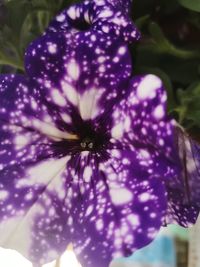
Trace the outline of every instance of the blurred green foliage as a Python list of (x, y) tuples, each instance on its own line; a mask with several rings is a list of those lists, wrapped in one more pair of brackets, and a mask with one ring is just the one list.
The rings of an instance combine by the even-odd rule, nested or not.
[[(161, 77), (166, 87), (168, 94), (168, 110), (188, 131), (192, 130), (199, 134), (200, 124), (200, 0), (134, 0), (132, 12), (133, 19), (142, 33), (142, 39), (136, 44), (132, 44), (130, 47), (132, 54), (134, 70), (134, 74), (152, 73)], [(0, 0), (0, 73), (16, 72), (20, 73), (24, 71), (23, 64), (23, 58), (24, 52), (29, 43), (40, 35), (48, 25), (51, 19), (60, 11), (76, 1), (71, 0)]]

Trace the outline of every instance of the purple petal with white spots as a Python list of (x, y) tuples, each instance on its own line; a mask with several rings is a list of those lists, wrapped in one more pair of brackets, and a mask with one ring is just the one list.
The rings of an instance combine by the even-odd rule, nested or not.
[(197, 142), (193, 140), (188, 136), (184, 132), (179, 126), (179, 128), (177, 127), (178, 142), (179, 148), (179, 152), (180, 158), (182, 162), (183, 168), (182, 166), (185, 184), (185, 188), (187, 188), (187, 195), (186, 193), (189, 202), (193, 202), (194, 203), (199, 207), (200, 207), (200, 201), (199, 197), (200, 193), (200, 146)]
[(169, 119), (166, 110), (166, 104), (167, 96), (161, 80), (157, 77), (153, 75), (146, 75), (133, 78), (131, 82), (128, 90), (124, 90), (124, 96), (122, 100), (113, 107), (112, 118), (113, 123), (108, 125), (108, 131), (110, 131), (113, 139), (113, 143), (117, 143), (121, 142), (126, 147), (138, 142), (142, 144), (145, 147), (150, 148), (157, 152), (157, 155), (163, 156), (173, 163), (174, 160), (176, 166), (178, 166), (176, 159), (178, 158), (178, 153), (175, 153), (174, 122)]
[[(94, 89), (93, 96), (89, 94), (81, 98), (82, 89), (84, 96), (85, 90), (81, 88), (76, 91), (79, 96), (79, 108), (74, 108), (75, 114), (72, 113), (74, 103), (70, 100), (71, 95), (65, 98), (71, 109), (71, 114), (65, 113), (69, 110), (59, 105), (51, 95), (51, 90), (48, 88), (50, 97), (45, 97), (46, 88), (34, 82), (21, 76), (6, 75), (1, 77), (0, 89), (1, 149), (0, 161), (1, 165), (1, 216), (2, 246), (15, 248), (34, 262), (44, 263), (52, 260), (62, 253), (71, 241), (80, 260), (86, 267), (93, 266), (95, 259), (99, 267), (107, 266), (112, 257), (128, 256), (136, 249), (146, 245), (152, 240), (162, 224), (176, 220), (182, 225), (194, 222), (198, 212), (192, 207), (186, 210), (185, 203), (177, 201), (174, 193), (179, 185), (180, 165), (179, 158), (176, 154), (176, 147), (174, 137), (174, 124), (168, 120), (165, 110), (166, 96), (161, 82), (157, 77), (150, 75), (134, 78), (129, 86), (110, 102), (108, 97), (104, 99), (103, 95), (97, 98), (99, 91)], [(104, 107), (103, 112), (98, 113), (96, 117), (84, 117), (83, 114), (87, 114), (87, 106), (82, 106), (92, 100), (92, 115), (97, 105), (93, 100), (98, 98), (99, 107)], [(13, 238), (3, 234), (3, 229), (8, 229), (7, 233), (15, 230), (17, 226), (17, 231)], [(18, 246), (22, 233), (26, 237), (25, 242)], [(168, 191), (165, 193), (165, 184)], [(168, 210), (166, 197), (168, 197)], [(114, 96), (112, 91), (109, 96)], [(81, 73), (79, 78), (81, 83)], [(113, 104), (117, 100), (118, 104)], [(150, 137), (147, 132), (151, 133)]]
[[(123, 100), (113, 108), (112, 118), (114, 123), (109, 123), (112, 127), (110, 131), (113, 139), (112, 142), (116, 147), (120, 146), (126, 148), (133, 148), (139, 152), (140, 150), (140, 164), (147, 167), (148, 173), (161, 173), (162, 169), (162, 176), (165, 180), (166, 189), (168, 196), (168, 213), (165, 219), (165, 223), (177, 223), (186, 227), (195, 223), (199, 213), (199, 188), (198, 184), (199, 174), (199, 162), (198, 158), (199, 152), (199, 146), (188, 139), (182, 143), (179, 140), (179, 146), (177, 146), (175, 137), (177, 133), (175, 122), (168, 119), (166, 112), (166, 93), (163, 87), (161, 80), (152, 75), (132, 79), (132, 86), (127, 98)], [(186, 165), (187, 178), (185, 175), (184, 170), (184, 164)], [(185, 145), (185, 164), (183, 160), (184, 152), (183, 152)]]
[(136, 152), (108, 149), (107, 152), (108, 161), (101, 156), (99, 159), (95, 156), (93, 157), (88, 154), (82, 156), (80, 161), (82, 165), (82, 171), (79, 172), (79, 182), (80, 189), (73, 190), (75, 196), (80, 191), (80, 198), (78, 202), (75, 198), (71, 213), (73, 223), (71, 227), (74, 233), (73, 238), (74, 249), (82, 265), (89, 267), (93, 266), (102, 267), (108, 267), (110, 261), (114, 258), (131, 255), (135, 250), (150, 243), (159, 230), (165, 216), (166, 208), (167, 203), (162, 179), (159, 175), (149, 174), (146, 169), (141, 167)]
[(44, 106), (38, 93), (23, 76), (5, 75), (1, 75), (0, 80), (0, 143), (1, 147), (0, 154), (0, 220), (0, 244), (1, 246), (15, 249), (34, 262), (39, 261), (41, 264), (54, 259), (63, 252), (71, 241), (70, 236), (70, 229), (66, 225), (66, 213), (63, 205), (65, 196), (65, 190), (63, 193), (63, 177), (68, 159), (65, 152), (59, 149), (59, 141), (65, 139), (71, 138), (71, 135), (58, 129), (52, 119), (56, 116), (50, 117), (51, 106)]
[[(2, 220), (1, 229), (7, 229), (9, 233), (18, 230), (12, 239), (5, 235), (1, 244), (6, 247), (15, 248), (35, 263), (37, 259), (40, 264), (52, 260), (64, 250), (68, 243), (72, 241), (78, 254), (80, 253), (80, 235), (84, 237), (89, 230), (86, 225), (94, 228), (93, 237), (98, 239), (100, 244), (104, 239), (110, 246), (111, 256), (129, 255), (134, 250), (150, 242), (162, 223), (166, 208), (165, 194), (163, 190), (162, 172), (155, 175), (147, 169), (146, 165), (151, 164), (147, 158), (148, 152), (143, 150), (134, 151), (112, 150), (113, 145), (103, 128), (96, 134), (92, 122), (82, 121), (77, 129), (78, 122), (71, 118), (76, 127), (77, 132), (72, 133), (62, 128), (57, 128), (59, 121), (57, 106), (53, 105), (57, 113), (51, 115), (52, 102), (48, 102), (44, 97), (43, 93), (36, 90), (35, 86), (30, 86), (30, 81), (20, 76), (1, 76), (1, 109), (0, 118), (2, 122), (1, 131), (1, 147), (2, 155), (1, 160), (2, 168), (1, 172), (2, 202)], [(112, 234), (104, 235), (104, 231), (98, 233), (102, 223), (114, 223), (115, 233), (114, 244)], [(91, 205), (96, 208), (93, 214), (93, 218), (82, 215), (84, 210), (90, 213)], [(137, 224), (133, 230), (130, 222), (125, 221), (125, 217), (129, 218), (135, 218)], [(102, 247), (103, 258), (107, 263), (111, 258), (107, 257)], [(19, 246), (21, 235), (25, 236), (24, 242)], [(85, 255), (89, 254), (89, 243), (85, 248)], [(98, 210), (99, 205), (103, 205), (100, 214)], [(85, 262), (84, 258), (79, 254), (81, 261)], [(91, 254), (88, 263), (93, 261)], [(103, 208), (105, 200), (108, 205)], [(95, 227), (94, 217), (98, 223)], [(9, 111), (5, 118), (5, 110)], [(122, 231), (118, 239), (118, 231)], [(10, 146), (3, 149), (6, 144)], [(141, 159), (144, 155), (145, 159)], [(49, 253), (45, 253), (48, 249)]]
[(189, 227), (193, 226), (196, 222), (199, 215), (200, 208), (193, 202), (189, 202), (185, 195), (184, 184), (182, 180), (182, 188), (176, 188), (176, 185), (168, 185), (167, 183), (166, 187), (168, 198), (168, 206), (167, 215), (165, 223), (168, 224), (176, 224), (180, 225), (184, 227)]
[(122, 0), (108, 0), (109, 4), (110, 2), (111, 4), (124, 12), (129, 13), (131, 8), (132, 0), (124, 0), (126, 1)]
[(187, 136), (181, 128), (177, 125), (176, 133), (177, 137), (177, 149), (179, 152), (179, 157), (181, 161), (182, 169), (181, 175), (175, 180), (166, 183), (168, 194), (168, 216), (167, 221), (170, 223), (175, 223), (180, 225), (184, 227), (188, 227), (193, 225), (196, 221), (198, 217), (200, 208), (200, 201), (199, 197), (200, 193), (200, 157), (199, 159), (200, 151), (200, 146), (193, 140)]
[[(127, 46), (117, 41), (113, 42), (112, 38), (108, 35), (99, 32), (95, 34), (89, 33), (80, 33), (75, 36), (68, 33), (53, 33), (46, 35), (32, 43), (28, 49), (26, 56), (26, 63), (27, 74), (34, 79), (35, 84), (40, 87), (40, 91), (45, 95), (48, 102), (57, 106), (65, 117), (70, 117), (75, 114), (85, 120), (93, 119), (103, 113), (106, 108), (107, 110), (121, 93), (123, 88), (126, 88), (131, 74), (131, 61), (129, 52)], [(55, 47), (55, 53), (51, 50)], [(110, 88), (109, 93), (106, 89)]]
[(46, 32), (56, 32), (60, 31), (76, 33), (77, 32), (84, 31), (88, 33), (92, 33), (96, 34), (98, 30), (99, 31), (107, 35), (111, 35), (115, 38), (119, 39), (123, 42), (130, 42), (140, 39), (140, 34), (136, 27), (128, 15), (128, 9), (130, 5), (130, 1), (123, 2), (121, 1), (103, 0), (101, 1), (85, 1), (81, 3), (73, 5), (68, 9), (59, 14), (50, 24)]

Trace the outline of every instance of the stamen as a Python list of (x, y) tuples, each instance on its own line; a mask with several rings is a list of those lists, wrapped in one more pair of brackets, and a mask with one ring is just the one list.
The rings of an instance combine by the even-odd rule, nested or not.
[(94, 147), (94, 141), (89, 138), (85, 138), (85, 140), (84, 138), (80, 144), (81, 148), (88, 150), (92, 150)]
[(91, 150), (94, 146), (94, 144), (93, 143), (89, 143), (88, 146)]
[(85, 142), (83, 142), (80, 144), (82, 148), (86, 148), (86, 146), (87, 146)]

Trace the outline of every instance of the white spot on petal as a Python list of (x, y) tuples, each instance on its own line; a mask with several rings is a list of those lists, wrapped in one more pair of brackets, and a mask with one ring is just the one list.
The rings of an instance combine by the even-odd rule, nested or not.
[(73, 60), (67, 64), (67, 71), (69, 75), (73, 80), (77, 80), (79, 78), (80, 74), (80, 69), (78, 64)]
[(73, 7), (70, 7), (68, 11), (67, 12), (67, 13), (71, 19), (75, 20), (76, 18), (76, 11), (75, 7), (71, 6)]
[(109, 27), (104, 25), (103, 27), (102, 25), (102, 31), (106, 33), (109, 33)]
[(138, 216), (139, 215), (134, 214), (130, 214), (130, 216), (129, 214), (127, 218), (129, 222), (129, 224), (130, 222), (132, 226), (135, 227), (139, 226), (140, 224), (140, 220)]
[(139, 200), (142, 202), (145, 202), (149, 200), (150, 198), (150, 194), (148, 193), (143, 193), (139, 196)]
[(156, 107), (153, 113), (154, 117), (157, 119), (162, 119), (164, 117), (165, 113), (164, 109), (162, 105), (160, 105)]
[(85, 216), (89, 216), (92, 212), (93, 210), (93, 206), (91, 204), (87, 209), (85, 215)]
[(96, 221), (96, 229), (99, 231), (103, 229), (104, 225), (103, 220), (100, 219)]
[(62, 119), (67, 123), (71, 123), (72, 121), (71, 117), (67, 114), (66, 113), (62, 113), (64, 114), (61, 114)]
[(30, 141), (30, 137), (26, 135), (20, 135), (16, 136), (16, 137), (14, 141), (15, 146), (16, 144), (17, 149), (20, 149), (28, 145)]
[(67, 104), (65, 99), (59, 91), (60, 90), (55, 89), (54, 90), (53, 89), (51, 93), (52, 97), (52, 98), (55, 104), (56, 103), (58, 105), (63, 107)]
[(127, 189), (123, 188), (117, 188), (115, 189), (111, 189), (110, 192), (111, 199), (113, 203), (113, 204), (118, 205), (122, 205), (127, 203), (131, 201), (132, 201), (133, 198), (133, 194)]
[(155, 97), (155, 91), (162, 87), (162, 82), (157, 76), (153, 75), (147, 75), (140, 83), (137, 89), (137, 95), (139, 99), (143, 100), (147, 98), (151, 98)]
[(144, 149), (141, 149), (139, 153), (140, 153), (141, 158), (145, 159), (149, 159), (150, 157), (150, 155), (148, 151)]
[(111, 134), (113, 138), (118, 139), (122, 138), (123, 136), (124, 130), (123, 123), (120, 123), (118, 124), (114, 127), (112, 129)]
[(31, 123), (32, 126), (40, 132), (46, 135), (54, 140), (59, 140), (64, 138), (65, 139), (73, 138), (74, 137), (70, 134), (66, 132), (61, 131), (53, 125), (44, 122), (37, 119), (34, 119)]
[(124, 55), (126, 52), (126, 47), (122, 46), (124, 47), (120, 47), (118, 51), (118, 52), (120, 55)]
[(58, 22), (63, 22), (65, 19), (66, 18), (64, 14), (61, 14), (57, 16), (56, 19)]
[(90, 182), (91, 180), (92, 174), (93, 172), (91, 167), (90, 166), (86, 166), (83, 173), (83, 178), (85, 181), (86, 182)]
[(96, 37), (97, 36), (93, 35), (92, 34), (91, 39), (93, 42), (96, 41)]
[(66, 96), (69, 101), (70, 102), (74, 105), (77, 106), (78, 102), (78, 95), (76, 89), (68, 83), (66, 82), (62, 82), (62, 89), (64, 92)]
[(55, 44), (50, 44), (49, 43), (48, 48), (49, 53), (54, 54), (57, 52), (57, 45)]
[(79, 105), (80, 114), (83, 120), (85, 120), (94, 119), (99, 113), (99, 108), (98, 103), (104, 91), (103, 89), (97, 88), (91, 88), (83, 93), (83, 95), (79, 96), (80, 100)]
[(103, 10), (103, 11), (99, 13), (98, 18), (107, 18), (112, 16), (113, 14), (114, 13), (110, 10)]
[(48, 160), (36, 165), (35, 166), (28, 169), (26, 176), (24, 179), (19, 179), (16, 184), (17, 188), (29, 186), (33, 186), (37, 184), (42, 184), (46, 185), (47, 184), (54, 178), (63, 172), (70, 157), (68, 156), (67, 156), (60, 159), (54, 159)]
[(8, 192), (4, 190), (0, 190), (0, 201), (4, 200), (8, 198), (9, 194)]

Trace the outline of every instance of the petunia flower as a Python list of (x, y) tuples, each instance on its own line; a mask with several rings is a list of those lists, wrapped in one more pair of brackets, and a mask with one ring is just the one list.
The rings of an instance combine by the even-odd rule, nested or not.
[[(129, 0), (123, 6), (121, 1), (112, 1), (96, 0), (74, 5), (56, 17), (43, 36), (36, 40), (28, 47), (25, 58), (26, 75), (0, 75), (0, 246), (17, 250), (38, 266), (55, 259), (64, 252), (68, 244), (73, 244), (74, 250), (83, 267), (108, 267), (110, 261), (114, 258), (131, 255), (134, 251), (150, 243), (162, 225), (175, 222), (186, 227), (196, 222), (199, 211), (199, 176), (197, 172), (199, 164), (199, 147), (191, 141), (182, 141), (187, 145), (182, 152), (181, 138), (177, 140), (177, 125), (166, 115), (166, 92), (160, 79), (153, 75), (131, 77), (132, 68), (131, 59), (128, 48), (128, 43), (139, 38), (139, 33), (128, 17)], [(195, 161), (192, 153), (195, 149), (196, 153)], [(83, 20), (87, 27), (81, 28)], [(192, 166), (196, 162), (197, 169)], [(188, 175), (191, 179), (188, 184)]]

